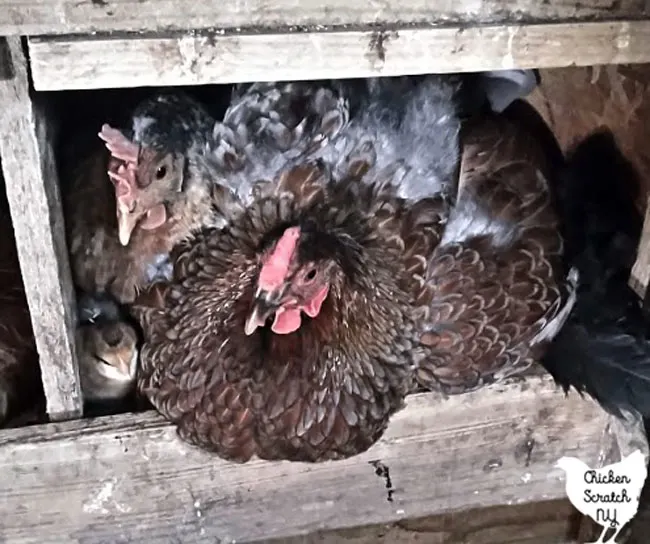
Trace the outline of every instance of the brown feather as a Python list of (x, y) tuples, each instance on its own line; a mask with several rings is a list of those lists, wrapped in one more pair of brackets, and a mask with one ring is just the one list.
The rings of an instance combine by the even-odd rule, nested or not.
[(428, 348), (417, 368), (420, 386), (452, 392), (463, 392), (525, 369), (539, 357), (544, 345), (534, 340), (554, 318), (558, 318), (572, 287), (566, 283), (562, 257), (563, 243), (553, 202), (553, 195), (559, 152), (546, 127), (521, 103), (503, 115), (467, 121), (462, 134), (463, 148), (457, 208), (467, 214), (466, 202), (479, 215), (496, 227), (466, 238), (460, 242), (450, 241), (437, 247), (430, 260), (424, 289), (428, 296), (416, 291), (417, 304), (427, 304), (432, 316), (420, 341)]

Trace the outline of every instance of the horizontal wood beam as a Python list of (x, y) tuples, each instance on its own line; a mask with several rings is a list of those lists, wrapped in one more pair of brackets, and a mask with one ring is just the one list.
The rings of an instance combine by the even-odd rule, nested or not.
[(4, 537), (9, 543), (26, 539), (33, 542), (245, 542), (311, 533), (315, 531), (380, 523), (482, 507), (565, 498), (563, 472), (553, 466), (562, 455), (575, 455), (595, 467), (619, 460), (618, 442), (607, 415), (592, 401), (571, 393), (567, 399), (548, 377), (533, 376), (443, 400), (431, 394), (409, 396), (406, 408), (394, 417), (383, 439), (367, 452), (348, 460), (318, 464), (253, 461), (244, 465), (229, 463), (179, 441), (173, 428), (154, 413), (108, 417), (8, 430), (0, 433), (0, 505)]
[(391, 544), (529, 544), (575, 544), (589, 542), (586, 531), (585, 538), (579, 539), (584, 519), (567, 499), (476, 509), (401, 521), (391, 524), (382, 524), (329, 531), (321, 531), (306, 538), (301, 536), (269, 540), (263, 540), (264, 544)]
[(76, 356), (74, 333), (76, 322), (73, 287), (70, 272), (51, 130), (43, 110), (30, 96), (27, 63), (19, 37), (0, 38), (0, 155), (22, 274), (40, 361), (42, 379), (47, 402), (47, 411), (52, 419), (64, 419), (81, 416), (82, 402)]
[(254, 81), (361, 77), (452, 72), (466, 72), (497, 69), (650, 62), (650, 20), (645, 21), (549, 24), (434, 28), (403, 28), (387, 31), (359, 30), (323, 32), (256, 33), (195, 33), (183, 35), (127, 37), (58, 37), (32, 38), (29, 43), (34, 86), (38, 90), (82, 89), (148, 86), (190, 85)]
[(375, 24), (482, 24), (526, 21), (549, 22), (561, 20), (636, 19), (649, 15), (648, 4), (643, 0), (424, 0), (354, 0), (246, 0), (205, 0), (198, 2), (183, 2), (181, 9), (175, 0), (0, 0), (0, 34), (8, 35), (15, 34), (31, 35), (126, 31), (161, 31), (222, 28), (275, 27), (279, 26), (328, 27), (346, 25), (359, 26)]

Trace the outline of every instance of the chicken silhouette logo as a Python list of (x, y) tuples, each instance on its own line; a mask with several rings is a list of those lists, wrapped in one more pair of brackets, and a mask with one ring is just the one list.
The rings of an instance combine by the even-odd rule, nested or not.
[[(557, 462), (556, 467), (563, 469), (566, 475), (566, 492), (570, 501), (579, 512), (590, 517), (603, 528), (598, 540), (589, 544), (617, 544), (615, 539), (623, 528), (637, 513), (641, 491), (647, 476), (647, 467), (645, 457), (639, 449), (618, 462), (598, 469), (593, 469), (579, 459), (572, 457), (563, 457)], [(607, 540), (603, 540), (609, 529), (614, 529), (613, 535)]]

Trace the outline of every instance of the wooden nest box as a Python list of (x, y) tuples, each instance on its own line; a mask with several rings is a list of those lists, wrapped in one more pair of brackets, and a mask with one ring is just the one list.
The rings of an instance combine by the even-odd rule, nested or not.
[[(189, 446), (177, 439), (174, 429), (155, 413), (129, 414), (83, 420), (74, 336), (76, 317), (54, 153), (54, 125), (47, 109), (49, 91), (227, 83), (262, 80), (341, 78), (525, 68), (553, 68), (650, 62), (650, 23), (647, 3), (625, 0), (609, 4), (596, 0), (531, 2), (527, 0), (374, 1), (214, 0), (187, 3), (158, 0), (0, 0), (0, 67), (0, 157), (39, 355), (50, 423), (0, 431), (0, 542), (242, 542), (311, 535), (320, 532), (480, 509), (565, 500), (564, 475), (554, 464), (561, 455), (577, 456), (594, 467), (610, 464), (636, 447), (646, 448), (645, 437), (604, 413), (593, 401), (559, 391), (547, 376), (534, 375), (444, 400), (431, 393), (409, 397), (406, 409), (396, 415), (383, 439), (366, 453), (349, 460), (319, 464), (253, 462), (243, 465), (230, 464)], [(459, 527), (439, 526), (432, 542), (460, 542)], [(506, 527), (488, 543), (519, 542)], [(561, 542), (549, 527), (543, 535), (524, 542)], [(635, 275), (650, 278), (650, 262), (642, 261)]]

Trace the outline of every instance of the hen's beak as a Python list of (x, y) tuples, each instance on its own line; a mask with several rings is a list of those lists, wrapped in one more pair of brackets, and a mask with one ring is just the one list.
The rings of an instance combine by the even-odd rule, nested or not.
[(133, 231), (138, 222), (144, 214), (141, 212), (129, 212), (128, 209), (118, 209), (117, 215), (118, 227), (118, 234), (121, 245), (126, 246), (128, 245)]
[(129, 377), (131, 373), (130, 370), (131, 357), (118, 356), (116, 362), (116, 367), (125, 377)]
[(108, 364), (116, 368), (120, 373), (124, 380), (132, 379), (135, 374), (135, 367), (137, 363), (139, 351), (135, 350), (132, 350), (128, 348), (122, 348), (118, 352), (111, 354), (112, 356), (109, 360), (101, 359)]
[(277, 311), (279, 307), (279, 302), (271, 300), (273, 294), (259, 290), (253, 303), (252, 309), (245, 323), (245, 333), (247, 336), (253, 334), (257, 328), (264, 325), (267, 319)]
[(118, 231), (118, 235), (121, 245), (126, 246), (129, 244), (133, 231), (139, 222), (142, 229), (149, 230), (154, 229), (162, 225), (167, 219), (167, 214), (164, 204), (159, 204), (148, 210), (137, 210), (130, 211), (126, 205), (118, 204), (117, 211)]

